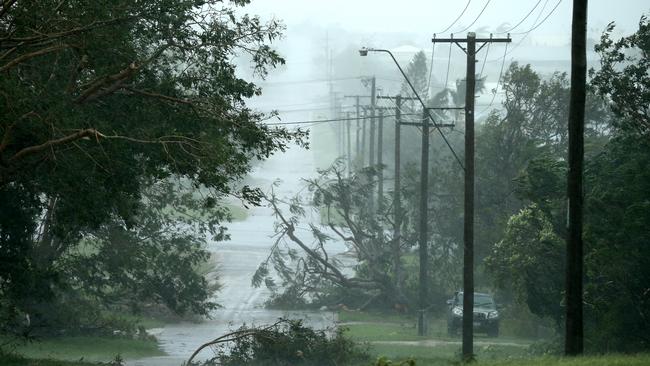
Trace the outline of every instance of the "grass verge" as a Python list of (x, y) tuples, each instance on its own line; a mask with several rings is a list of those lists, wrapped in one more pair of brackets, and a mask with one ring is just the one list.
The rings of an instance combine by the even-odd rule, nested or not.
[(0, 366), (96, 366), (96, 364), (82, 361), (67, 361), (47, 359), (29, 359), (14, 355), (0, 354)]
[(94, 337), (57, 337), (24, 344), (19, 344), (15, 346), (14, 353), (27, 359), (44, 359), (74, 361), (82, 359), (89, 362), (105, 362), (113, 360), (118, 353), (124, 359), (133, 359), (165, 355), (165, 353), (159, 349), (156, 340), (142, 340), (118, 338)]

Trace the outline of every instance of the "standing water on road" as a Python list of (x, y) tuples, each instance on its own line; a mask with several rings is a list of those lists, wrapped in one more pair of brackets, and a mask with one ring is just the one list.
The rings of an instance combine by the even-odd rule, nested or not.
[[(250, 325), (260, 325), (274, 323), (279, 317), (301, 318), (312, 327), (319, 329), (333, 325), (336, 320), (335, 314), (328, 312), (268, 310), (264, 308), (264, 303), (271, 293), (264, 287), (255, 288), (251, 284), (251, 279), (258, 266), (268, 255), (274, 241), (272, 237), (275, 218), (270, 207), (250, 207), (248, 217), (243, 221), (227, 224), (231, 239), (224, 242), (210, 242), (208, 248), (216, 258), (219, 281), (223, 286), (216, 296), (216, 301), (222, 306), (212, 312), (212, 318), (199, 323), (185, 322), (167, 325), (163, 328), (154, 330), (159, 341), (161, 349), (169, 356), (140, 359), (128, 363), (134, 365), (178, 365), (183, 362), (201, 345), (245, 324)], [(294, 196), (306, 188), (303, 178), (309, 178), (317, 174), (312, 151), (297, 147), (293, 147), (284, 153), (275, 155), (256, 168), (250, 175), (256, 186), (265, 191), (269, 190), (274, 181), (280, 180), (280, 184), (274, 188), (276, 194), (282, 198)], [(330, 249), (332, 253), (343, 253), (347, 248), (340, 242), (332, 241)], [(212, 356), (211, 350), (206, 349), (197, 357), (205, 359)], [(318, 224), (319, 214), (307, 215), (308, 221)], [(307, 222), (301, 224), (307, 226)]]

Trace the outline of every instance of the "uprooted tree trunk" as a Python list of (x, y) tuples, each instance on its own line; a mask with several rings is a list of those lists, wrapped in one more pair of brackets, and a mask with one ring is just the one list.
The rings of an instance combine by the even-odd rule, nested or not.
[[(371, 168), (346, 179), (338, 164), (322, 172), (317, 179), (306, 181), (311, 195), (311, 203), (316, 211), (323, 209), (327, 217), (327, 224), (309, 224), (310, 242), (296, 232), (302, 229), (298, 224), (306, 218), (305, 205), (297, 196), (289, 202), (283, 202), (272, 192), (266, 198), (276, 217), (276, 240), (268, 257), (260, 266), (253, 279), (253, 284), (259, 286), (263, 281), (273, 292), (280, 289), (269, 271), (269, 264), (273, 265), (276, 273), (282, 281), (281, 286), (286, 292), (289, 288), (294, 296), (310, 296), (315, 299), (332, 288), (341, 288), (365, 295), (366, 301), (359, 308), (364, 308), (380, 298), (388, 305), (404, 307), (407, 301), (394, 278), (394, 249), (391, 235), (393, 224), (390, 220), (390, 213), (369, 213), (368, 198), (373, 192), (376, 172)], [(347, 270), (332, 252), (330, 243), (335, 240), (343, 241), (357, 261), (354, 271)]]

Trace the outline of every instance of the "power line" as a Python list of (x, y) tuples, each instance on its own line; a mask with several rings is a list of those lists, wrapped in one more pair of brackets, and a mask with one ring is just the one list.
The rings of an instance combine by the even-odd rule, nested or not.
[(483, 62), (479, 76), (479, 81), (482, 77), (482, 76), (486, 62), (490, 49), (491, 43), (490, 41), (487, 45), (487, 47)]
[(453, 44), (449, 43), (449, 51), (447, 69), (447, 73), (445, 79), (445, 84), (444, 88), (447, 89), (448, 85), (448, 81), (450, 70), (451, 55), (452, 45)]
[(507, 53), (508, 47), (508, 43), (506, 43), (505, 46), (504, 55), (502, 58), (502, 64), (500, 70), (499, 78), (498, 78), (496, 87), (493, 94), (492, 98), (488, 106), (481, 111), (480, 110), (479, 115), (481, 115), (487, 110), (491, 107), (495, 99), (503, 73), (503, 70)]
[(496, 34), (504, 34), (509, 33), (515, 29), (523, 23), (534, 11), (539, 5), (540, 4), (542, 0), (538, 0), (534, 7), (519, 21), (516, 25), (509, 29), (505, 31), (501, 32), (496, 32)]
[[(468, 8), (471, 2), (471, 0), (468, 0), (468, 1), (465, 7), (458, 17), (446, 28), (442, 31), (437, 33), (444, 33), (446, 32), (453, 27), (456, 23), (463, 15)], [(436, 34), (435, 32), (434, 35)]]
[[(525, 34), (513, 47), (510, 52), (504, 55), (503, 58), (515, 51), (523, 42), (532, 31), (542, 25), (558, 7), (562, 0), (559, 0), (554, 7), (546, 16), (542, 21), (538, 23), (538, 22), (539, 19), (543, 13), (547, 5), (549, 0), (546, 0), (533, 24), (537, 23), (532, 28), (525, 32), (515, 33), (518, 34)], [(497, 59), (486, 61), (491, 63), (501, 61), (501, 58), (497, 58)]]
[(455, 32), (456, 33), (461, 33), (467, 30), (471, 27), (473, 26), (483, 13), (491, 1), (492, 0), (488, 0), (485, 5), (482, 9), (481, 11), (471, 24), (465, 28), (459, 31)]
[[(265, 123), (264, 125), (270, 126), (306, 124), (310, 124), (314, 125), (315, 124), (336, 122), (351, 121), (355, 121), (358, 119), (356, 118), (345, 118), (329, 119), (315, 120), (299, 121), (283, 122)], [(376, 119), (376, 116), (364, 116), (358, 118), (359, 120), (366, 119)], [(411, 116), (416, 115), (421, 115), (418, 113), (410, 113), (406, 114), (402, 114), (402, 116), (407, 115)], [(396, 115), (383, 115), (384, 118), (396, 117)]]
[(526, 34), (526, 35), (536, 29), (544, 23), (555, 11), (558, 7), (562, 1), (563, 0), (558, 0), (558, 1), (552, 10), (548, 13), (544, 19), (536, 25), (534, 26), (530, 29), (528, 31), (516, 33), (511, 33), (519, 35), (522, 34)]
[(432, 43), (432, 52), (430, 64), (430, 68), (428, 78), (427, 86), (426, 90), (427, 94), (427, 99), (429, 96), (429, 91), (431, 83), (432, 74), (433, 68), (434, 59), (435, 47), (435, 43)]

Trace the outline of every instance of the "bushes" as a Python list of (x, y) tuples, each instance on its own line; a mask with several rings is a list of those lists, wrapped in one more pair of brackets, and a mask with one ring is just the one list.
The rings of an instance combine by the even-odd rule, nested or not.
[(226, 366), (247, 365), (258, 365), (273, 366), (306, 365), (322, 366), (337, 365), (350, 365), (369, 362), (369, 356), (365, 350), (343, 335), (343, 329), (336, 329), (331, 336), (324, 330), (314, 330), (304, 325), (301, 320), (294, 320), (282, 319), (273, 325), (265, 328), (256, 328), (244, 326), (235, 331), (220, 338), (216, 341), (203, 347), (212, 346), (217, 356), (206, 362), (203, 366), (222, 365)]

